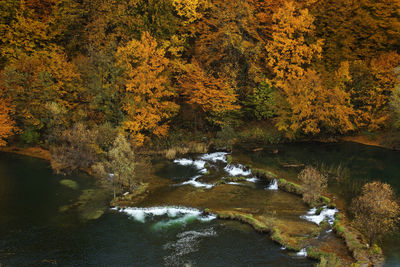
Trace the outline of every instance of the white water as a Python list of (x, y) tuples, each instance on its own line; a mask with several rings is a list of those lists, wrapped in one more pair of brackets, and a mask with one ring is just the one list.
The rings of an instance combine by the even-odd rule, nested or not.
[(204, 174), (208, 171), (207, 170), (205, 167), (206, 162), (202, 160), (195, 160), (183, 158), (181, 159), (176, 159), (175, 158), (174, 163), (184, 166), (193, 166), (202, 173)]
[(229, 182), (226, 184), (233, 185), (243, 185), (237, 182)]
[(200, 158), (200, 159), (208, 161), (217, 162), (217, 161), (221, 161), (225, 163), (227, 162), (226, 155), (229, 153), (223, 152), (214, 152), (216, 153), (211, 153), (202, 155)]
[(247, 178), (246, 181), (250, 182), (255, 183), (259, 181), (259, 179), (255, 177), (251, 177), (253, 178)]
[(251, 171), (249, 170), (245, 170), (245, 168), (244, 166), (240, 164), (236, 165), (229, 164), (223, 169), (232, 176), (237, 176), (241, 175), (242, 176), (246, 176), (251, 174)]
[(184, 261), (184, 256), (194, 252), (198, 251), (200, 243), (204, 238), (208, 237), (212, 237), (217, 235), (216, 231), (212, 228), (209, 228), (198, 231), (188, 231), (177, 234), (177, 241), (168, 243), (163, 246), (164, 250), (171, 250), (171, 255), (164, 257), (165, 265), (168, 266), (191, 266), (191, 264)]
[[(159, 207), (143, 208), (135, 207), (123, 208), (121, 209), (117, 207), (113, 208), (112, 209), (126, 214), (132, 218), (136, 221), (144, 223), (146, 222), (146, 219), (157, 216), (162, 216), (166, 215), (170, 218), (174, 218), (170, 224), (170, 225), (178, 223), (184, 224), (189, 220), (193, 219), (201, 221), (210, 221), (216, 219), (216, 216), (212, 214), (208, 215), (204, 215), (200, 210), (192, 208), (182, 207), (176, 207), (163, 206)], [(165, 223), (168, 224), (168, 221)]]
[(338, 211), (337, 209), (329, 209), (325, 206), (318, 216), (316, 213), (317, 209), (318, 208), (313, 208), (308, 211), (307, 215), (304, 215), (300, 216), (301, 218), (306, 220), (317, 224), (318, 226), (322, 221), (326, 220), (330, 225), (333, 225), (335, 218), (334, 219), (335, 213), (339, 212)]
[(201, 176), (199, 175), (194, 177), (188, 181), (186, 181), (180, 184), (181, 185), (191, 185), (198, 188), (203, 188), (210, 189), (215, 186), (212, 184), (203, 183), (196, 180)]
[(307, 252), (305, 248), (302, 249), (298, 252), (296, 254), (297, 256), (306, 257), (307, 257)]
[(266, 189), (271, 190), (276, 190), (280, 189), (278, 187), (278, 183), (277, 179), (274, 179)]
[[(195, 176), (186, 181), (179, 184), (180, 185), (190, 185), (199, 188), (204, 188), (209, 189), (215, 186), (213, 184), (203, 183), (197, 180), (199, 178), (203, 175), (207, 173), (207, 169), (205, 167), (206, 161), (215, 163), (219, 161), (224, 162), (222, 163), (227, 163), (226, 155), (229, 153), (223, 152), (216, 152), (214, 153), (204, 154), (199, 157), (199, 159), (187, 159), (189, 158), (176, 159), (172, 162), (184, 166), (192, 166), (196, 168), (202, 175)], [(247, 176), (251, 175), (251, 171), (240, 164), (237, 165), (227, 164), (224, 169), (230, 176)], [(246, 181), (254, 183), (258, 182), (258, 178), (254, 177), (250, 177), (246, 179)], [(237, 185), (242, 185), (236, 182), (231, 182), (226, 184)]]

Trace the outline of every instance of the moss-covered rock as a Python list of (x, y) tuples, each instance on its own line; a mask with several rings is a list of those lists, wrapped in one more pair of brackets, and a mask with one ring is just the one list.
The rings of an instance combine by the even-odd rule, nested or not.
[(79, 188), (79, 187), (78, 183), (72, 180), (68, 179), (64, 179), (60, 181), (60, 184), (66, 187), (70, 188), (74, 190), (78, 190)]
[(246, 181), (247, 178), (242, 176), (236, 176), (238, 177), (231, 176), (230, 177), (226, 177), (216, 182), (215, 185), (228, 184), (226, 183), (235, 182), (242, 182)]

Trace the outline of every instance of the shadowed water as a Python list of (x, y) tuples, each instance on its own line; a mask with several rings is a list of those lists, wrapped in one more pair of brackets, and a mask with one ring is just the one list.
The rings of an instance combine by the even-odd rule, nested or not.
[[(108, 195), (102, 189), (90, 194), (96, 186), (94, 179), (82, 174), (65, 177), (52, 174), (48, 162), (16, 155), (0, 153), (0, 265), (5, 266), (86, 266), (90, 265), (107, 266), (280, 266), (312, 266), (313, 262), (281, 250), (280, 246), (271, 241), (268, 236), (258, 234), (249, 227), (235, 222), (217, 220), (209, 215), (202, 215), (200, 210), (173, 208), (149, 209), (145, 210), (138, 208), (132, 212), (141, 216), (135, 217), (128, 213), (107, 209)], [(172, 186), (165, 189), (171, 191), (183, 189), (188, 186)], [(62, 181), (67, 179), (75, 181), (76, 185)], [(144, 203), (150, 207), (155, 206), (150, 203)], [(105, 211), (101, 216), (93, 216)]]

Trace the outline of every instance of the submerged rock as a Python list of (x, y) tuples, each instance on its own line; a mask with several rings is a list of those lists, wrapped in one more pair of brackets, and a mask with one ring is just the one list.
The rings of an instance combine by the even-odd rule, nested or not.
[(68, 179), (64, 179), (60, 181), (60, 184), (66, 187), (70, 188), (74, 190), (78, 190), (79, 188), (79, 187), (78, 183), (72, 180)]

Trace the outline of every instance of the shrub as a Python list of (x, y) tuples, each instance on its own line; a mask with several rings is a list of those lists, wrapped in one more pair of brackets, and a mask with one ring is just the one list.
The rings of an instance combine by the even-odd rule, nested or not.
[(321, 194), (323, 193), (327, 186), (327, 176), (321, 173), (317, 170), (311, 166), (307, 166), (305, 169), (300, 172), (298, 177), (302, 182), (302, 188), (303, 200), (308, 204), (312, 206), (316, 204), (319, 199)]
[(234, 144), (236, 137), (236, 133), (234, 129), (232, 127), (228, 126), (223, 126), (221, 130), (222, 131), (217, 132), (216, 138), (214, 139), (214, 143), (215, 149), (221, 150), (219, 149), (231, 150)]
[(351, 208), (354, 214), (354, 222), (356, 226), (368, 239), (370, 245), (374, 244), (377, 239), (383, 234), (392, 230), (396, 225), (400, 212), (400, 208), (395, 198), (395, 195), (390, 185), (379, 182), (373, 182), (364, 185), (360, 196), (353, 200)]
[(166, 151), (166, 155), (165, 155), (167, 159), (173, 159), (175, 158), (177, 153), (176, 149), (172, 148), (171, 148)]
[(40, 135), (36, 130), (34, 127), (29, 127), (28, 129), (24, 130), (22, 134), (19, 137), (22, 142), (26, 144), (31, 145), (37, 143), (40, 137)]

